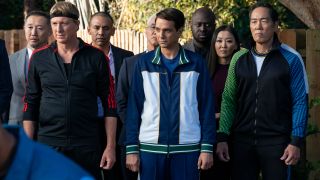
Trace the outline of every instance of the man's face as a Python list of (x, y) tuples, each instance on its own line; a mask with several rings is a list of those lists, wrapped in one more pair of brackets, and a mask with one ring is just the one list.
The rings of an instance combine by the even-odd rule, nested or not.
[(111, 20), (111, 19), (101, 16), (96, 16), (94, 17), (93, 17), (88, 28), (88, 32), (91, 36), (93, 45), (97, 47), (105, 47), (110, 44), (110, 37), (114, 35), (115, 29)]
[(193, 15), (192, 19), (192, 23), (191, 27), (192, 31), (193, 39), (197, 42), (201, 44), (210, 44), (213, 33), (215, 29), (215, 25), (214, 20), (210, 18), (210, 17), (207, 13), (200, 11)]
[(165, 48), (169, 49), (177, 45), (182, 32), (182, 29), (176, 30), (175, 25), (176, 24), (172, 21), (164, 20), (166, 19), (157, 18), (156, 21), (156, 26), (155, 28), (157, 40), (161, 48)]
[(260, 7), (258, 7), (252, 11), (250, 19), (250, 28), (252, 36), (255, 42), (260, 44), (264, 44), (269, 42), (273, 40), (273, 36), (275, 32), (276, 32), (278, 27), (278, 23), (277, 22), (273, 22), (270, 16), (268, 8)]
[(51, 25), (54, 38), (56, 39), (58, 43), (66, 44), (73, 40), (77, 38), (77, 32), (79, 28), (79, 21), (73, 19), (68, 17), (55, 17), (51, 19)]
[(148, 26), (145, 31), (146, 36), (148, 44), (150, 44), (155, 47), (159, 45), (158, 44), (155, 30), (155, 17), (153, 18), (148, 22)]
[(34, 15), (27, 17), (24, 27), (25, 35), (27, 42), (27, 46), (30, 48), (35, 49), (47, 44), (49, 36), (51, 35), (51, 30), (49, 24), (48, 19), (42, 16), (32, 16)]

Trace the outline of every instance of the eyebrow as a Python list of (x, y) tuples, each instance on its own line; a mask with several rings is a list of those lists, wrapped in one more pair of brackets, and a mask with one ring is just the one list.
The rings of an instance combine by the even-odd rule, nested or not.
[(259, 20), (268, 19), (272, 19), (269, 17), (263, 17), (261, 18), (250, 18), (250, 20)]

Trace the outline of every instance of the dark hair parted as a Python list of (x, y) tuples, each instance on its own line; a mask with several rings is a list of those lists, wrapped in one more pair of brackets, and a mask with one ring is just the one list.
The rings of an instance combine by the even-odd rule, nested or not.
[(254, 9), (255, 11), (255, 9), (260, 7), (267, 8), (269, 10), (269, 14), (271, 19), (273, 22), (277, 22), (279, 21), (278, 17), (278, 13), (277, 12), (273, 7), (271, 4), (264, 2), (258, 2), (256, 3), (250, 7), (249, 14), (249, 18), (251, 18), (251, 15)]
[(47, 21), (48, 25), (50, 25), (50, 17), (48, 13), (47, 12), (35, 10), (35, 11), (28, 12), (28, 13), (25, 18), (25, 22), (30, 16), (39, 16), (44, 17)]
[(211, 77), (214, 75), (215, 69), (218, 62), (219, 57), (218, 56), (215, 47), (215, 43), (217, 39), (218, 34), (222, 31), (227, 31), (232, 34), (235, 40), (236, 46), (237, 44), (237, 48), (235, 51), (234, 50), (232, 55), (238, 51), (240, 50), (240, 42), (239, 37), (235, 29), (230, 25), (222, 25), (215, 30), (213, 34), (210, 46), (210, 49), (206, 59), (210, 76)]
[(90, 25), (92, 19), (94, 18), (92, 17), (101, 16), (107, 18), (111, 20), (112, 24), (114, 24), (114, 20), (112, 16), (111, 17), (110, 13), (106, 12), (104, 12), (100, 11), (102, 12), (97, 12), (91, 15), (89, 22)]
[(179, 29), (184, 27), (185, 23), (185, 19), (184, 15), (180, 10), (173, 8), (167, 8), (162, 10), (156, 14), (156, 18), (155, 22), (158, 18), (163, 19), (170, 21), (173, 21), (175, 25), (176, 30), (180, 30)]

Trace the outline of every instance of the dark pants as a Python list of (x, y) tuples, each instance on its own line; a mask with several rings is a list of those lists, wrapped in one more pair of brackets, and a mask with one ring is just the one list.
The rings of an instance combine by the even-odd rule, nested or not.
[(140, 152), (140, 180), (199, 180), (199, 171), (197, 165), (198, 160), (199, 156), (199, 152), (180, 153), (167, 155), (168, 154), (160, 154), (144, 152)]
[(283, 144), (279, 145), (261, 146), (255, 146), (243, 143), (235, 142), (232, 149), (233, 154), (232, 155), (233, 158), (232, 163), (232, 180), (257, 180), (259, 177), (260, 171), (264, 180), (287, 180), (290, 175), (289, 167), (279, 158), (282, 156), (287, 145)]
[(51, 147), (54, 149), (63, 154), (72, 160), (79, 165), (93, 176), (95, 179), (100, 180), (102, 179), (101, 172), (101, 170), (99, 166), (100, 164), (100, 160), (101, 156), (100, 147), (84, 146), (81, 146), (77, 147)]
[(221, 161), (217, 155), (215, 155), (214, 158), (214, 164), (210, 169), (206, 170), (201, 170), (200, 177), (201, 180), (230, 180), (231, 176), (231, 163), (229, 162), (225, 162)]

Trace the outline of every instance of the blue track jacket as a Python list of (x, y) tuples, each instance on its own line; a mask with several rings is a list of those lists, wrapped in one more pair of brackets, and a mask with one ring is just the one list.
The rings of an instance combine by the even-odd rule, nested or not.
[(179, 64), (173, 72), (171, 77), (168, 76), (167, 70), (161, 60), (161, 51), (159, 47), (155, 50), (141, 56), (137, 62), (135, 68), (128, 100), (127, 118), (125, 124), (127, 130), (126, 135), (127, 154), (136, 153), (140, 151), (163, 154), (176, 153), (192, 152), (201, 150), (201, 152), (212, 152), (215, 141), (215, 126), (213, 92), (207, 68), (201, 56), (180, 47), (179, 55)]

